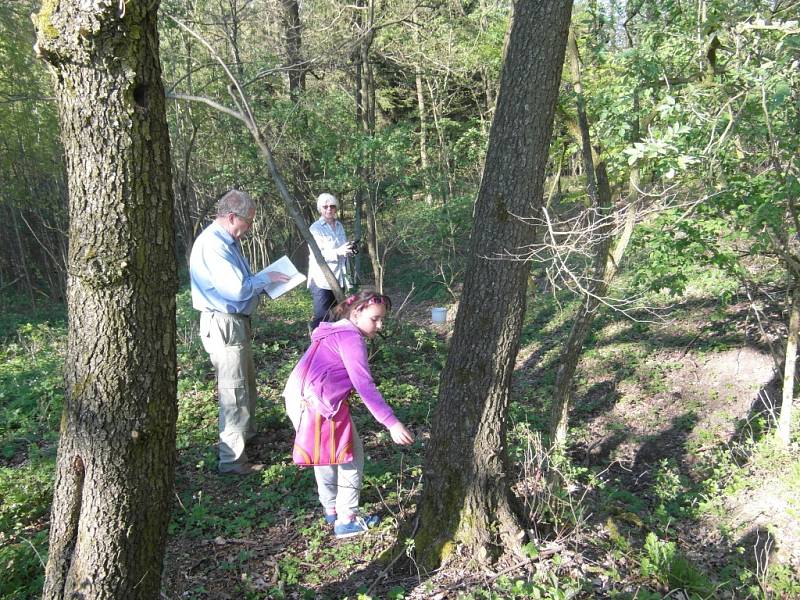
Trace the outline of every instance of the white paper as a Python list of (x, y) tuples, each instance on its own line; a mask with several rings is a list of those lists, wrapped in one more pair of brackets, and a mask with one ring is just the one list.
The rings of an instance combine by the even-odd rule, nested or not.
[(275, 299), (289, 291), (306, 280), (305, 276), (297, 270), (295, 266), (285, 254), (280, 258), (269, 265), (257, 274), (262, 275), (268, 272), (280, 272), (290, 277), (289, 281), (281, 282), (271, 282), (264, 288), (264, 292), (268, 294), (270, 298)]

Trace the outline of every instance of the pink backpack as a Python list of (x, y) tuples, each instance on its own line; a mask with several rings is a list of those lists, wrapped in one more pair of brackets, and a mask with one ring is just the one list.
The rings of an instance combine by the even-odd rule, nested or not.
[(300, 391), (304, 406), (296, 433), (292, 455), (293, 462), (300, 466), (317, 466), (345, 464), (353, 461), (352, 442), (352, 426), (348, 401), (343, 401), (338, 411), (330, 418), (323, 417), (319, 412), (313, 399), (307, 399), (304, 394), (305, 380), (320, 340), (316, 340), (313, 345), (301, 380)]

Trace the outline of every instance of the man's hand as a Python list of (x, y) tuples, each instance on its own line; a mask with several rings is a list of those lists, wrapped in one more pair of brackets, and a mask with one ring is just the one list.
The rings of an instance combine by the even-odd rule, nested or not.
[(269, 271), (265, 273), (269, 278), (272, 283), (283, 282), (289, 281), (291, 278), (285, 274), (280, 272), (274, 271)]
[(397, 444), (402, 445), (411, 445), (414, 441), (414, 435), (401, 423), (399, 422), (389, 428), (389, 431), (393, 441)]

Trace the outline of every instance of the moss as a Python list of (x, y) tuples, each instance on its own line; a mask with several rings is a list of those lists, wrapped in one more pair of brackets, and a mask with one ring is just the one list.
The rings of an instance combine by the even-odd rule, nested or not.
[(57, 28), (52, 23), (52, 14), (57, 11), (59, 7), (60, 0), (43, 0), (40, 12), (31, 15), (31, 19), (35, 27), (40, 33), (45, 40), (54, 40), (58, 38), (60, 34)]
[(505, 198), (502, 193), (496, 194), (494, 199), (495, 207), (495, 217), (499, 223), (507, 223), (509, 219), (509, 212)]
[[(462, 486), (457, 478), (452, 478), (448, 485), (443, 486), (446, 492), (436, 506), (423, 505), (420, 516), (421, 527), (414, 540), (417, 553), (417, 559), (419, 563), (430, 569), (436, 569), (452, 555), (456, 548), (456, 533), (462, 524), (464, 504), (464, 495)], [(449, 518), (442, 517), (450, 514)]]
[(132, 82), (131, 90), (126, 91), (126, 99), (129, 103), (131, 98), (127, 96), (133, 88), (139, 61), (141, 39), (146, 35), (145, 27), (147, 26), (142, 19), (141, 9), (130, 7), (126, 11), (123, 17), (122, 21), (119, 25), (125, 34), (118, 37), (116, 43), (116, 52), (129, 70), (127, 74), (128, 79)]
[(455, 551), (456, 545), (452, 540), (448, 540), (442, 544), (439, 550), (439, 554), (440, 562), (444, 563)]
[(76, 381), (71, 391), (70, 395), (73, 399), (76, 398), (80, 398), (85, 392), (88, 385), (89, 385), (92, 378), (88, 373), (87, 375), (80, 380), (81, 381)]

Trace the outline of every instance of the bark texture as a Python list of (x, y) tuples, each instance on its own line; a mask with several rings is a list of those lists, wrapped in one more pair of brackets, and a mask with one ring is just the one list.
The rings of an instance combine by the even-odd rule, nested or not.
[(425, 463), (425, 488), (418, 514), (419, 522), (415, 540), (418, 563), (432, 569), (447, 559), (457, 544), (462, 544), (466, 553), (480, 560), (489, 560), (506, 546), (518, 551), (525, 529), (510, 489), (506, 441), (508, 396), (524, 313), (529, 266), (525, 262), (503, 259), (533, 241), (534, 229), (516, 217), (534, 217), (541, 206), (544, 175), (572, 5), (571, 1), (516, 1), (504, 61), (495, 119), (492, 125), (483, 177), (476, 205), (469, 263), (447, 363), (444, 370)]
[(51, 66), (59, 109), (69, 188), (68, 347), (65, 368), (66, 392), (51, 519), (50, 544), (43, 598), (124, 599), (157, 599), (173, 488), (176, 408), (175, 297), (177, 287), (169, 149), (156, 24), (157, 0), (45, 0), (35, 19), (38, 52)]

